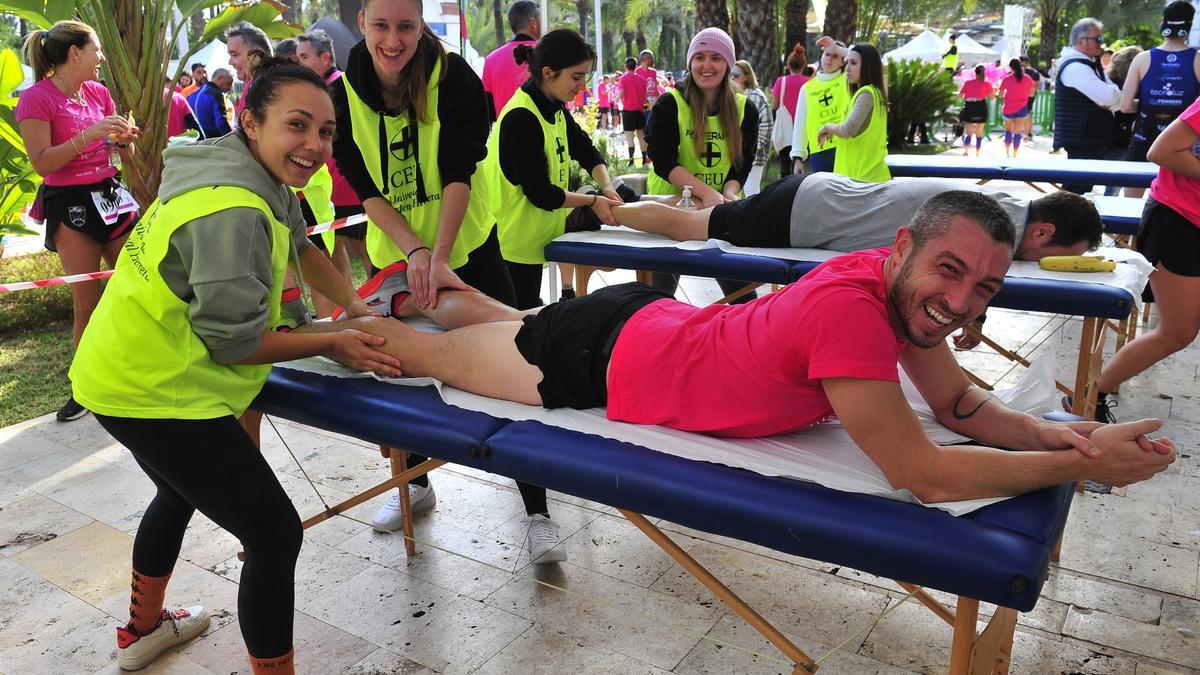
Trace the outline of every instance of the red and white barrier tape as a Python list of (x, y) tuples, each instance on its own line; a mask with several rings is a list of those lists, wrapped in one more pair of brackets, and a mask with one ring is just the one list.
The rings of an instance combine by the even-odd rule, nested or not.
[[(0, 293), (40, 288), (91, 281), (97, 281), (110, 277), (113, 273), (112, 269), (98, 272), (70, 275), (40, 280), (16, 282), (4, 284), (0, 284)], [(367, 221), (367, 217), (364, 213), (320, 224), (307, 229), (305, 234), (312, 235), (356, 225)]]

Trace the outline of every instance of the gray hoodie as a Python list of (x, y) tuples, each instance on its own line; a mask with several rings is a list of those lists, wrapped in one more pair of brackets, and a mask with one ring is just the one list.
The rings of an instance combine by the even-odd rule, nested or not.
[[(158, 270), (173, 293), (189, 305), (188, 313), (194, 331), (218, 363), (235, 364), (257, 351), (268, 320), (268, 299), (272, 283), (270, 222), (257, 208), (235, 207), (187, 222), (172, 234), (169, 249)], [(239, 135), (234, 132), (218, 139), (164, 151), (164, 169), (158, 197), (164, 204), (176, 196), (201, 187), (232, 186), (244, 188), (264, 199), (275, 217), (290, 229), (292, 242), (289, 259), (296, 262), (299, 252), (311, 244), (305, 235), (305, 224), (299, 202), (288, 186), (277, 183), (251, 153)]]

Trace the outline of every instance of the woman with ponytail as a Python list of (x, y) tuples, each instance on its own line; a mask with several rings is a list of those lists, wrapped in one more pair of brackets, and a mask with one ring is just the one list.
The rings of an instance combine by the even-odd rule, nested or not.
[(1002, 99), (1002, 114), (1005, 129), (1004, 140), (1006, 157), (1016, 157), (1022, 140), (1022, 133), (1025, 129), (1025, 122), (1030, 113), (1028, 102), (1036, 92), (1038, 83), (1026, 75), (1019, 59), (1014, 58), (1009, 61), (1010, 73), (1001, 80), (998, 91)]
[(188, 524), (197, 510), (238, 539), (245, 552), (236, 609), (253, 674), (291, 675), (295, 672), (293, 644), (294, 572), (302, 541), (301, 521), (285, 490), (237, 419), (263, 387), (273, 363), (321, 354), (357, 370), (399, 375), (399, 362), (376, 350), (385, 339), (327, 323), (285, 332), (287, 305), (281, 297), (289, 266), (357, 318), (373, 313), (320, 251), (305, 237), (305, 222), (292, 188), (303, 187), (330, 157), (335, 126), (334, 108), (323, 79), (307, 68), (283, 59), (267, 59), (253, 67), (254, 85), (247, 94), (236, 132), (192, 145), (166, 149), (159, 196), (133, 230), (82, 339), (70, 371), (75, 397), (93, 412), (101, 426), (131, 453), (157, 490), (140, 520), (133, 544), (129, 623), (116, 629), (118, 667), (125, 671), (143, 668), (165, 650), (193, 639), (209, 626), (209, 612), (201, 605), (169, 610), (163, 602)]
[[(422, 0), (365, 0), (357, 18), (364, 39), (350, 50), (344, 75), (330, 85), (339, 128), (333, 149), (336, 165), (362, 201), (368, 217), (366, 247), (373, 266), (382, 270), (360, 292), (364, 294), (404, 278), (414, 301), (421, 308), (436, 308), (442, 289), (476, 289), (508, 305), (516, 305), (512, 282), (501, 254), (494, 217), (490, 213), (489, 182), (482, 167), (489, 130), (488, 105), (481, 80), (459, 54), (448, 54), (423, 18)], [(411, 510), (417, 513), (431, 509), (437, 501), (427, 475), (409, 483)], [(374, 516), (373, 527), (380, 531), (397, 531), (403, 523), (398, 493)], [(548, 522), (545, 489), (518, 482), (527, 512)], [(540, 525), (527, 531), (538, 543), (558, 538)], [(426, 459), (410, 454), (410, 465)]]
[[(20, 98), (15, 113), (19, 131), (34, 170), (45, 179), (31, 216), (45, 221), (45, 248), (57, 252), (67, 275), (98, 272), (102, 258), (111, 268), (137, 216), (137, 204), (120, 182), (118, 157), (128, 160), (139, 129), (117, 112), (109, 91), (98, 81), (104, 56), (94, 29), (78, 21), (59, 21), (49, 29), (32, 31), (25, 39), (24, 48), (36, 81)], [(73, 306), (73, 341), (76, 347), (102, 294), (99, 281), (70, 284)], [(88, 412), (71, 397), (58, 412), (58, 421), (76, 420)]]
[(792, 163), (791, 156), (794, 127), (797, 111), (797, 103), (801, 89), (811, 78), (802, 74), (808, 66), (806, 50), (802, 43), (797, 42), (786, 58), (787, 74), (776, 78), (772, 87), (772, 110), (775, 114), (772, 137), (780, 158), (781, 176), (789, 175)]
[[(491, 202), (496, 219), (501, 249), (513, 282), (518, 310), (539, 306), (545, 245), (564, 232), (569, 211), (576, 208), (591, 209), (600, 222), (617, 225), (610, 208), (623, 202), (612, 188), (606, 165), (587, 134), (565, 110), (564, 105), (585, 88), (596, 56), (594, 49), (574, 30), (560, 29), (544, 34), (535, 46), (519, 45), (512, 52), (517, 63), (529, 65), (529, 78), (505, 105), (490, 136), (486, 164), (490, 182), (496, 189)], [(568, 191), (571, 159), (575, 161), (595, 179), (601, 192)]]

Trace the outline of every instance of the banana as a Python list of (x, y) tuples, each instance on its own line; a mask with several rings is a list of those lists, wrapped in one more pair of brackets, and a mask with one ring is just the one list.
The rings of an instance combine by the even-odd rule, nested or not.
[(1041, 259), (1039, 263), (1041, 268), (1049, 271), (1072, 272), (1110, 272), (1116, 269), (1116, 261), (1104, 260), (1103, 256), (1048, 256)]

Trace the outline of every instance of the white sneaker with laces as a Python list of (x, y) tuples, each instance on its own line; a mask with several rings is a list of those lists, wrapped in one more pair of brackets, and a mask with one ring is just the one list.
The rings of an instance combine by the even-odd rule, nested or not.
[(567, 553), (560, 545), (561, 541), (558, 533), (559, 525), (547, 516), (542, 514), (536, 514), (521, 520), (527, 527), (524, 545), (524, 549), (529, 552), (532, 564), (545, 564), (566, 561)]
[[(403, 520), (399, 494), (394, 492), (388, 502), (378, 510), (373, 519), (372, 524), (373, 529), (380, 532), (394, 532), (402, 529)], [(431, 485), (427, 486), (408, 484), (410, 507), (413, 515), (428, 511), (436, 505), (436, 495)]]
[(137, 670), (146, 666), (165, 650), (188, 641), (200, 634), (209, 626), (210, 618), (208, 611), (202, 606), (196, 605), (185, 609), (163, 610), (161, 622), (155, 630), (145, 635), (139, 635), (127, 626), (117, 626), (117, 656), (118, 666), (123, 670)]

